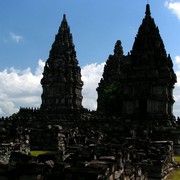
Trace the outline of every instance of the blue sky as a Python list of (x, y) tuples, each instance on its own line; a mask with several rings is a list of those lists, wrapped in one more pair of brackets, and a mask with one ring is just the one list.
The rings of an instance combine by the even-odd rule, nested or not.
[[(131, 1), (123, 0), (100, 0), (96, 1), (90, 0), (30, 0), (32, 1), (21, 0), (13, 1), (11, 0), (1, 1), (0, 8), (0, 69), (2, 70), (7, 67), (12, 67), (10, 66), (21, 68), (32, 67), (33, 70), (36, 66), (36, 63), (39, 58), (46, 60), (48, 56), (51, 45), (54, 41), (54, 37), (57, 32), (64, 13), (66, 13), (68, 22), (70, 26), (76, 48), (78, 60), (81, 66), (94, 62), (104, 62), (109, 54), (112, 53), (115, 42), (119, 38), (122, 42), (125, 54), (130, 51), (139, 26), (144, 16), (145, 6), (147, 2), (146, 0)], [(177, 37), (179, 32), (180, 24), (176, 16), (171, 13), (164, 5), (165, 1), (154, 1), (150, 1), (152, 15), (155, 19), (156, 23), (159, 27), (161, 35), (164, 41), (167, 51), (171, 53), (172, 57), (176, 56), (177, 52), (180, 52), (180, 46), (178, 46), (180, 38)], [(22, 37), (17, 41), (11, 34)]]
[[(40, 97), (41, 91), (41, 87), (39, 83), (44, 63), (48, 57), (50, 50), (64, 13), (65, 13), (72, 33), (78, 60), (81, 67), (85, 84), (83, 92), (84, 98), (83, 104), (90, 109), (95, 109), (96, 94), (95, 90), (102, 73), (104, 63), (108, 57), (113, 51), (116, 40), (121, 39), (125, 56), (131, 50), (134, 40), (145, 13), (146, 0), (131, 1), (127, 0), (99, 0), (95, 1), (91, 0), (33, 0), (29, 1), (25, 0), (7, 0), (0, 3), (0, 83), (2, 88), (0, 88), (0, 116), (5, 115), (9, 115), (18, 110), (20, 106), (30, 107), (39, 106), (41, 102)], [(161, 0), (157, 1), (149, 0), (152, 16), (155, 20), (156, 25), (159, 27), (161, 36), (164, 42), (167, 53), (170, 53), (174, 63), (174, 69), (180, 77), (180, 38), (179, 34), (180, 26), (180, 0)], [(178, 83), (175, 93), (176, 100), (175, 114), (180, 115), (178, 108), (180, 104), (180, 86)]]

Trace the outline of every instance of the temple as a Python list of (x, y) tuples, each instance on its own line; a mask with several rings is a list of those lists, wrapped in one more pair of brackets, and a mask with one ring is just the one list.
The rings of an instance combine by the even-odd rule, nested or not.
[(170, 55), (167, 55), (158, 28), (155, 24), (154, 20), (151, 16), (149, 3), (146, 7), (145, 17), (139, 29), (133, 45), (132, 50), (127, 56), (123, 56), (119, 40), (116, 44), (113, 56), (110, 56), (105, 65), (103, 77), (97, 89), (98, 93), (98, 106), (97, 110), (101, 113), (112, 113), (131, 119), (133, 124), (133, 120), (139, 121), (138, 125), (145, 125), (153, 123), (157, 123), (161, 126), (174, 123), (173, 106), (174, 101), (173, 96), (173, 89), (176, 82), (176, 76), (173, 69), (173, 64)]
[(115, 45), (114, 50), (114, 55), (110, 55), (107, 61), (106, 62), (104, 69), (103, 76), (101, 80), (97, 89), (98, 94), (97, 105), (97, 111), (100, 113), (111, 115), (113, 114), (116, 115), (121, 115), (121, 107), (119, 106), (121, 103), (117, 98), (119, 92), (118, 92), (120, 80), (121, 70), (121, 66), (120, 64), (121, 62), (124, 58), (122, 45), (120, 40), (118, 40)]
[[(2, 117), (0, 123), (0, 179), (27, 179), (32, 180), (36, 179), (89, 180), (162, 180), (166, 178), (169, 173), (180, 166), (173, 158), (174, 154), (180, 155), (180, 119), (173, 116), (173, 106), (174, 102), (173, 93), (173, 89), (176, 82), (176, 75), (173, 69), (173, 64), (170, 55), (166, 53), (164, 45), (158, 29), (152, 17), (149, 4), (147, 4), (144, 18), (140, 26), (131, 51), (126, 55), (124, 55), (122, 44), (120, 40), (116, 41), (113, 54), (109, 56), (104, 67), (103, 74), (97, 88), (97, 111), (90, 111), (82, 106), (82, 91), (83, 83), (81, 79), (81, 70), (78, 64), (75, 48), (70, 28), (64, 15), (58, 32), (55, 39), (44, 67), (43, 78), (41, 79), (42, 91), (42, 102), (40, 107), (36, 108), (22, 108), (16, 113), (9, 117)], [(43, 153), (33, 155), (33, 153)]]
[(52, 110), (74, 109), (78, 109), (82, 108), (82, 92), (81, 94), (83, 83), (81, 79), (81, 70), (78, 65), (78, 61), (76, 58), (76, 53), (69, 27), (66, 18), (64, 14), (62, 22), (57, 35), (56, 34), (55, 40), (50, 51), (49, 57), (45, 64), (43, 75), (41, 82), (43, 90), (42, 96), (42, 100), (41, 109)]

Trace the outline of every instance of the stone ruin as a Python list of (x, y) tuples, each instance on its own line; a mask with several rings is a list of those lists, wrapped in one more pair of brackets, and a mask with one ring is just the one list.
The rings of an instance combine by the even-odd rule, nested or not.
[[(173, 64), (170, 55), (167, 55), (158, 29), (151, 15), (149, 3), (146, 7), (145, 16), (139, 29), (131, 52), (126, 55), (123, 54), (123, 48), (120, 40), (117, 41), (114, 48), (114, 54), (109, 56), (106, 62), (101, 80), (97, 88), (98, 97), (97, 102), (97, 111), (91, 111), (82, 107), (82, 89), (83, 83), (81, 79), (81, 70), (78, 64), (75, 48), (69, 26), (65, 14), (44, 68), (43, 77), (41, 81), (43, 90), (42, 95), (42, 105), (38, 108), (20, 108), (19, 112), (7, 118), (2, 117), (0, 123), (0, 179), (37, 179), (90, 180), (147, 180), (163, 179), (175, 168), (180, 166), (173, 161), (174, 154), (180, 154), (180, 120), (175, 118), (173, 114), (173, 89), (176, 82), (176, 76), (173, 69)], [(40, 150), (47, 153), (36, 156), (31, 155), (31, 151), (38, 151)]]
[[(8, 165), (4, 164), (4, 165), (0, 173), (0, 177), (23, 179), (29, 178), (30, 179), (38, 179), (38, 177), (55, 180), (60, 178), (65, 180), (78, 179), (121, 179), (162, 179), (174, 168), (173, 159), (173, 143), (169, 141), (151, 141), (146, 139), (134, 138), (130, 136), (125, 138), (119, 137), (113, 135), (111, 136), (99, 130), (99, 131), (87, 127), (83, 128), (63, 128), (60, 126), (55, 125), (53, 126), (48, 126), (42, 130), (43, 129), (37, 129), (38, 137), (36, 136), (37, 141), (39, 141), (38, 145), (45, 148), (40, 150), (50, 151), (43, 155), (39, 155), (36, 157), (17, 151), (12, 151)], [(35, 150), (38, 147), (33, 144)], [(32, 129), (32, 137), (34, 133)], [(36, 140), (32, 140), (34, 144)], [(48, 136), (51, 140), (48, 141)]]

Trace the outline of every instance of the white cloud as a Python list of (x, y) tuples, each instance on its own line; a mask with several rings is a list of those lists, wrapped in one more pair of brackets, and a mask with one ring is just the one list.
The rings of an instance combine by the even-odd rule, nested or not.
[(174, 92), (174, 96), (175, 102), (173, 112), (174, 110), (174, 115), (176, 116), (180, 116), (180, 107), (179, 109), (180, 105), (180, 56), (176, 56), (174, 61), (174, 65), (175, 65), (177, 69), (175, 73), (176, 73), (177, 79), (177, 83), (175, 85)]
[(0, 116), (8, 116), (18, 111), (20, 107), (39, 107), (41, 101), (40, 97), (41, 93), (41, 89), (40, 80), (42, 77), (42, 73), (44, 65), (44, 62), (41, 60), (39, 60), (36, 70), (35, 74), (32, 73), (30, 68), (28, 68), (24, 70), (18, 70), (13, 68), (7, 69), (3, 70), (5, 71), (0, 72), (0, 87), (1, 85), (0, 92)]
[(175, 2), (171, 0), (170, 1), (166, 1), (165, 4), (165, 6), (173, 12), (178, 18), (180, 21), (180, 1), (175, 1)]
[(180, 68), (180, 56), (176, 56), (175, 59), (175, 63), (178, 68)]
[(16, 41), (14, 42), (19, 43), (23, 38), (23, 37), (12, 32), (10, 32), (10, 35), (13, 41)]
[(96, 101), (97, 99), (97, 95), (96, 88), (98, 87), (98, 83), (99, 83), (102, 76), (102, 74), (104, 67), (104, 63), (100, 64), (94, 63), (95, 64), (86, 65), (86, 66), (82, 68), (82, 79), (84, 83), (82, 94), (83, 94), (83, 103), (82, 103), (84, 107), (92, 110), (96, 110), (97, 105)]
[(177, 76), (177, 83), (175, 84), (174, 95), (175, 102), (173, 111), (174, 111), (175, 116), (180, 116), (180, 71), (177, 71), (175, 72)]

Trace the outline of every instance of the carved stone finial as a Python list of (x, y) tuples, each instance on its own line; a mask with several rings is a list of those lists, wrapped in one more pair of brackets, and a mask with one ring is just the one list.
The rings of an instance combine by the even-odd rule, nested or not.
[(148, 3), (146, 6), (146, 13), (145, 11), (146, 16), (150, 16), (151, 14), (150, 9), (150, 5)]
[(65, 20), (66, 22), (66, 15), (64, 13), (63, 18), (63, 22)]
[(115, 45), (114, 52), (115, 57), (116, 56), (122, 56), (123, 54), (123, 48), (121, 44), (121, 41), (119, 40), (118, 39)]

